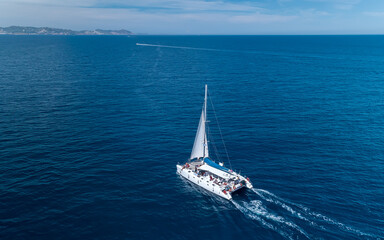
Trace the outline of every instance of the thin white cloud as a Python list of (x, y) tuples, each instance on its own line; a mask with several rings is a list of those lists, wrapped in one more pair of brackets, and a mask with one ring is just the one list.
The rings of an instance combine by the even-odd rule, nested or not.
[(325, 2), (330, 3), (345, 4), (357, 4), (362, 0), (306, 0), (304, 1), (313, 2)]
[(312, 8), (312, 9), (299, 10), (301, 11), (299, 12), (301, 17), (310, 18), (312, 18), (322, 16), (326, 16), (331, 14), (329, 13), (324, 11), (320, 11)]
[(239, 11), (251, 12), (263, 9), (253, 3), (232, 3), (221, 1), (205, 1), (197, 0), (175, 1), (176, 0), (171, 1), (157, 1), (150, 4), (144, 4), (147, 6), (168, 7), (185, 11), (230, 11), (234, 12)]
[(230, 23), (231, 22), (238, 23), (268, 23), (281, 22), (285, 22), (290, 21), (297, 18), (297, 16), (292, 16), (276, 15), (272, 15), (256, 13), (257, 14), (243, 15), (233, 16), (229, 18)]
[(2, 0), (1, 3), (6, 4), (22, 5), (32, 5), (47, 6), (66, 7), (79, 7), (88, 6), (95, 3), (95, 1), (93, 0), (78, 0), (80, 1), (72, 0), (61, 0), (63, 1), (57, 0)]
[(320, 2), (330, 4), (336, 9), (343, 10), (349, 10), (351, 9), (361, 2), (361, 0), (307, 0), (305, 1), (312, 2)]
[(368, 16), (379, 17), (384, 17), (384, 11), (380, 12), (364, 12), (363, 14)]
[(157, 9), (158, 11), (165, 10), (176, 10), (185, 12), (188, 11), (216, 11), (245, 12), (253, 12), (262, 10), (258, 3), (252, 2), (245, 2), (233, 3), (220, 0), (213, 1), (195, 0), (139, 0), (141, 1), (133, 0), (109, 0), (111, 1), (103, 0), (65, 0), (67, 1), (59, 0), (2, 0), (3, 3), (23, 4), (39, 5), (43, 6), (70, 7), (100, 8), (133, 9)]

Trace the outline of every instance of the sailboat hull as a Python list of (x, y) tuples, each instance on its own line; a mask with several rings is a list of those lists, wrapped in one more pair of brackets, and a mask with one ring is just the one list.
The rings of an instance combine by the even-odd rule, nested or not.
[(194, 172), (191, 169), (185, 168), (184, 169), (182, 165), (176, 165), (178, 174), (186, 179), (191, 182), (203, 188), (208, 191), (228, 200), (232, 200), (232, 193), (241, 189), (245, 187), (245, 185), (238, 185), (236, 189), (231, 192), (225, 191), (223, 191), (221, 187), (209, 179), (209, 177), (205, 177), (199, 176)]

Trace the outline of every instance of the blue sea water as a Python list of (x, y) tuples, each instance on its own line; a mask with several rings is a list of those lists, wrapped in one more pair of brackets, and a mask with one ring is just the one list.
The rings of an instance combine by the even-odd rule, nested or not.
[[(0, 239), (384, 239), (384, 36), (134, 36), (130, 37), (88, 36), (0, 36)], [(204, 83), (208, 85), (215, 112), (208, 104), (213, 159), (225, 161), (253, 181), (254, 189), (240, 192), (230, 201), (218, 198), (191, 184), (176, 174), (176, 164), (187, 160), (191, 151), (203, 101)], [(229, 155), (230, 163), (226, 159), (214, 113), (216, 113)], [(139, 46), (135, 43), (142, 43), (162, 46)]]

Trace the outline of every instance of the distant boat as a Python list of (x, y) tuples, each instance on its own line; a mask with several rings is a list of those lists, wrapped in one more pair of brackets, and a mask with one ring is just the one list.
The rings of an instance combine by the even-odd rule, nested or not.
[(228, 200), (232, 200), (232, 194), (237, 191), (245, 187), (249, 189), (253, 187), (249, 178), (244, 177), (230, 169), (226, 168), (223, 163), (217, 163), (209, 157), (208, 138), (206, 129), (207, 117), (207, 85), (205, 85), (205, 95), (203, 108), (200, 119), (191, 155), (188, 161), (184, 165), (176, 164), (178, 174), (195, 184), (215, 194)]

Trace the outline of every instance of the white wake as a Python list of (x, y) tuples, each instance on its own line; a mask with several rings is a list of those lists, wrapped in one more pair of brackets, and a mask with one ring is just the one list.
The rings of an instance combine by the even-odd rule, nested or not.
[(208, 48), (197, 48), (193, 47), (179, 46), (163, 45), (153, 44), (140, 43), (136, 43), (137, 46), (154, 47), (168, 48), (183, 49), (196, 50), (211, 51), (228, 52), (237, 52), (239, 51), (231, 50), (218, 49)]
[[(310, 235), (311, 232), (307, 232), (312, 228), (323, 231), (332, 232), (331, 225), (335, 226), (343, 232), (352, 234), (357, 236), (374, 239), (379, 239), (380, 237), (375, 235), (366, 233), (319, 213), (313, 211), (306, 207), (281, 198), (266, 190), (262, 189), (252, 189), (253, 192), (257, 194), (260, 199), (258, 200), (240, 201), (231, 200), (236, 208), (249, 218), (258, 222), (263, 226), (276, 232), (285, 238), (290, 239), (306, 239), (317, 238), (321, 236)], [(306, 226), (306, 231), (302, 228)], [(281, 211), (275, 209), (277, 209), (283, 210)]]

